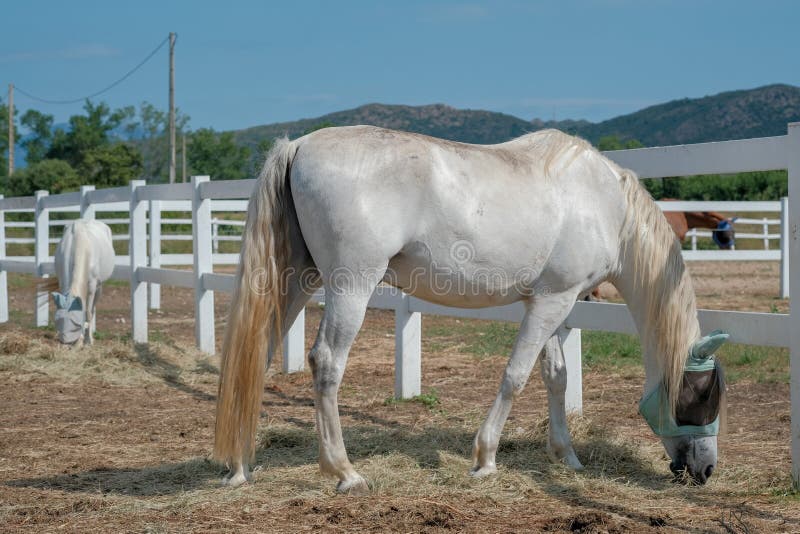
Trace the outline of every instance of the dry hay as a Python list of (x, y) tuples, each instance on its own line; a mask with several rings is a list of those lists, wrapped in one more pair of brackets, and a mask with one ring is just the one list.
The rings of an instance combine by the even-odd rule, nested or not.
[[(598, 401), (587, 394), (587, 416), (569, 419), (577, 452), (587, 469), (577, 473), (549, 461), (545, 451), (547, 428), (541, 386), (532, 384), (517, 404), (500, 443), (498, 476), (477, 480), (469, 477), (471, 441), (496, 385), (476, 376), (500, 370), (503, 358), (475, 359), (451, 354), (445, 366), (433, 358), (426, 379), (439, 384), (439, 404), (385, 402), (392, 366), (376, 363), (369, 350), (356, 350), (341, 397), (345, 439), (356, 468), (369, 479), (372, 491), (367, 497), (336, 496), (332, 481), (319, 475), (309, 373), (285, 376), (272, 372), (268, 382), (253, 484), (233, 490), (217, 486), (225, 469), (209, 460), (217, 363), (180, 344), (153, 343), (148, 351), (119, 342), (100, 342), (86, 351), (64, 349), (46, 340), (30, 339), (26, 354), (2, 355), (2, 380), (11, 392), (9, 407), (27, 406), (28, 413), (9, 416), (0, 446), (0, 521), (10, 529), (181, 531), (353, 531), (458, 532), (465, 531), (628, 532), (701, 530), (743, 532), (741, 524), (755, 530), (800, 530), (800, 514), (793, 510), (793, 498), (775, 494), (788, 486), (785, 460), (764, 466), (742, 462), (742, 449), (723, 457), (722, 465), (707, 487), (689, 488), (672, 483), (661, 446), (637, 420), (610, 421), (625, 400), (602, 401), (602, 411), (591, 408)], [(587, 391), (615, 390), (626, 400), (628, 383), (640, 383), (639, 377), (587, 374)], [(457, 368), (466, 389), (446, 379)], [(21, 343), (3, 335), (2, 347)], [(749, 455), (759, 440), (754, 435)]]

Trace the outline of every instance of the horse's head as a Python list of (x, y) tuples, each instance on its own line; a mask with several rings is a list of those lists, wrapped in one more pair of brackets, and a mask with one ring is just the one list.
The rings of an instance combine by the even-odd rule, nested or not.
[(733, 248), (735, 243), (735, 231), (733, 225), (733, 223), (737, 218), (721, 219), (717, 224), (717, 228), (712, 231), (712, 238), (719, 248), (728, 250)]
[(56, 308), (54, 316), (58, 339), (61, 343), (72, 345), (80, 340), (82, 336), (85, 320), (85, 312), (82, 306), (81, 298), (73, 296), (68, 293), (64, 294), (53, 292), (52, 295)]
[(691, 348), (681, 385), (674, 419), (670, 412), (667, 393), (662, 385), (644, 397), (640, 403), (639, 410), (651, 428), (660, 438), (671, 459), (670, 469), (676, 476), (687, 472), (696, 483), (704, 484), (714, 471), (717, 461), (717, 437), (719, 430), (720, 409), (724, 401), (725, 384), (722, 367), (712, 354), (730, 337), (726, 333), (715, 331), (697, 341)]

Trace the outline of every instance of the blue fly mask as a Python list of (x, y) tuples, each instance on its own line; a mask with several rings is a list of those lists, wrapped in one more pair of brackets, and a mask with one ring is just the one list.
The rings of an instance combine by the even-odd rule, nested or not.
[(721, 398), (725, 388), (722, 370), (713, 353), (729, 338), (728, 334), (718, 330), (698, 340), (692, 347), (686, 365), (674, 419), (670, 412), (667, 394), (663, 384), (641, 400), (639, 406), (639, 412), (647, 422), (655, 434), (663, 438), (683, 436), (716, 436), (719, 432), (719, 415)]
[(715, 243), (721, 249), (733, 249), (735, 245), (735, 231), (732, 223), (737, 219), (735, 218), (731, 219), (726, 219), (719, 222), (716, 229), (712, 231), (712, 238)]
[(85, 320), (85, 315), (80, 297), (75, 297), (69, 294), (71, 293), (63, 294), (53, 291), (52, 296), (56, 307), (54, 319), (59, 341), (66, 344), (72, 344), (78, 341), (82, 337)]

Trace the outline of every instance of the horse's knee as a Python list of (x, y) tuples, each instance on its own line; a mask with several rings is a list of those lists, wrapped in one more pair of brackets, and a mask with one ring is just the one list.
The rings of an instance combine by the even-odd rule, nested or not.
[(522, 392), (527, 382), (528, 376), (522, 372), (514, 371), (507, 371), (504, 376), (500, 393), (504, 399), (511, 400)]
[(315, 390), (319, 392), (338, 386), (338, 371), (334, 356), (329, 346), (323, 343), (321, 344), (316, 344), (311, 350), (308, 358), (310, 367), (311, 367)]
[(543, 361), (542, 376), (548, 388), (555, 391), (565, 390), (567, 383), (567, 370), (564, 362), (560, 360), (548, 360)]

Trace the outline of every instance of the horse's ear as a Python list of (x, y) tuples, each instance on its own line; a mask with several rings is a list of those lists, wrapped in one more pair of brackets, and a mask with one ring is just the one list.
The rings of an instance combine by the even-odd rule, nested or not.
[(53, 299), (56, 309), (63, 309), (65, 306), (65, 296), (60, 293), (56, 292), (51, 292), (51, 295)]
[(690, 352), (692, 357), (703, 359), (708, 358), (714, 354), (719, 347), (723, 345), (729, 338), (729, 334), (721, 330), (716, 330), (699, 339), (692, 347)]

